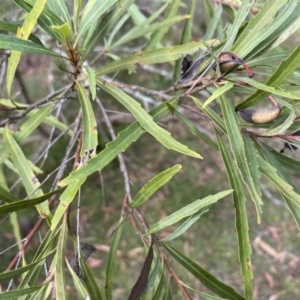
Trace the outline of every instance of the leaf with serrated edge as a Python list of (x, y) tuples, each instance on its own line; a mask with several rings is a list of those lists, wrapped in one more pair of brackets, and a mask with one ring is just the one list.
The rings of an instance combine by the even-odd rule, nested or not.
[[(29, 198), (38, 197), (44, 196), (41, 189), (39, 189), (40, 184), (38, 180), (33, 172), (30, 167), (23, 152), (11, 134), (9, 129), (6, 125), (4, 132), (4, 139), (7, 151), (11, 157), (14, 164), (17, 169), (18, 169), (20, 177), (21, 178), (28, 195), (30, 195)], [(48, 205), (47, 203), (41, 203), (36, 205), (37, 210), (42, 218), (48, 218), (48, 221), (50, 221), (51, 216)]]
[[(207, 49), (203, 42), (193, 42), (178, 46), (168, 47), (146, 51), (134, 54), (113, 62), (105, 65), (95, 72), (97, 76), (103, 75), (125, 69), (133, 69), (139, 65), (148, 65), (168, 62), (173, 61), (179, 59), (183, 55), (188, 54), (192, 54), (200, 49), (205, 50)], [(216, 40), (210, 40), (205, 43), (210, 46)]]
[(95, 73), (93, 69), (87, 66), (85, 66), (85, 68), (87, 72), (89, 84), (89, 86), (91, 93), (92, 96), (92, 100), (95, 100), (96, 96), (96, 82)]
[(228, 178), (232, 189), (234, 190), (233, 195), (233, 200), (235, 209), (236, 217), (235, 224), (237, 232), (239, 256), (241, 271), (243, 278), (245, 294), (245, 299), (252, 299), (252, 285), (253, 277), (251, 261), (251, 255), (252, 253), (250, 240), (249, 235), (249, 228), (246, 205), (246, 198), (244, 193), (244, 189), (241, 183), (240, 177), (235, 167), (232, 162), (232, 158), (224, 142), (216, 131), (216, 135), (218, 142), (219, 148), (225, 165)]
[(144, 110), (138, 102), (117, 87), (109, 83), (104, 81), (102, 82), (98, 80), (97, 83), (103, 90), (110, 94), (130, 111), (144, 129), (148, 132), (163, 145), (167, 148), (190, 156), (198, 158), (202, 158), (199, 154), (191, 150), (185, 145), (182, 144), (173, 138), (169, 132), (162, 128), (154, 122), (153, 118)]
[[(48, 0), (39, 0), (41, 1), (36, 1), (32, 9), (29, 13), (25, 15), (25, 19), (23, 25), (19, 28), (18, 29), (17, 33), (17, 37), (23, 40), (27, 40), (32, 31), (36, 24), (39, 16), (42, 12), (47, 1)], [(6, 76), (6, 85), (7, 91), (9, 95), (10, 96), (12, 84), (18, 64), (20, 60), (21, 56), (22, 53), (18, 51), (12, 50), (9, 57), (8, 62)], [(1, 49), (1, 44), (0, 47)]]
[(91, 103), (87, 93), (83, 86), (78, 82), (76, 82), (76, 86), (78, 91), (79, 98), (83, 113), (83, 141), (81, 151), (81, 157), (83, 156), (86, 150), (89, 150), (97, 148), (98, 142), (97, 123)]
[(175, 231), (173, 233), (162, 239), (160, 239), (161, 242), (165, 242), (170, 241), (176, 238), (181, 235), (189, 229), (204, 213), (208, 212), (208, 209), (205, 209), (196, 214), (195, 214), (190, 217)]
[(251, 197), (255, 205), (257, 213), (257, 217), (258, 223), (260, 223), (262, 210), (262, 202), (260, 192), (254, 182), (246, 155), (245, 151), (245, 147), (242, 135), (236, 114), (233, 109), (229, 101), (228, 101), (223, 94), (220, 98), (222, 113), (224, 117), (225, 124), (227, 131), (230, 143), (231, 148), (238, 168), (242, 178), (245, 184), (249, 191)]
[(69, 205), (73, 200), (78, 190), (84, 182), (85, 178), (84, 179), (73, 181), (66, 189), (60, 197), (60, 202), (56, 210), (52, 220), (51, 223), (51, 230), (54, 230), (58, 225), (62, 217)]
[(108, 260), (106, 269), (105, 286), (105, 290), (106, 300), (111, 300), (112, 298), (112, 291), (114, 276), (114, 271), (117, 260), (117, 252), (119, 245), (121, 235), (122, 231), (123, 219), (121, 219), (118, 224), (117, 226), (118, 226), (117, 230), (115, 230), (112, 241), (110, 250), (108, 254)]
[[(77, 180), (83, 179), (97, 171), (101, 170), (115, 158), (119, 153), (123, 152), (135, 141), (142, 135), (145, 131), (140, 125), (137, 121), (130, 125), (124, 130), (120, 132), (114, 140), (106, 145), (106, 148), (97, 155), (88, 161), (86, 164), (70, 174), (67, 178), (63, 179), (59, 184), (60, 186), (64, 186), (69, 184)], [(166, 103), (168, 103), (174, 107), (178, 101), (177, 99), (173, 99), (161, 104), (150, 112), (150, 116), (152, 116), (154, 121), (158, 121), (163, 117), (170, 113), (169, 109)]]
[(215, 203), (219, 200), (232, 193), (234, 191), (232, 190), (227, 190), (217, 193), (218, 194), (208, 196), (200, 200), (197, 200), (166, 217), (150, 227), (146, 234), (147, 235), (151, 234), (160, 230), (177, 222), (186, 217), (188, 217), (196, 213), (202, 209)]
[(64, 258), (66, 245), (67, 241), (68, 232), (67, 219), (65, 215), (62, 226), (60, 230), (60, 233), (57, 246), (56, 257), (56, 262), (55, 281), (55, 285), (56, 299), (65, 300), (68, 298), (67, 295), (66, 286), (65, 269)]
[(50, 50), (39, 44), (34, 43), (30, 41), (26, 41), (15, 37), (0, 34), (0, 49), (13, 50), (31, 53), (42, 54), (56, 57), (65, 58), (64, 56), (56, 53)]
[(245, 298), (235, 292), (233, 288), (227, 285), (220, 281), (201, 267), (201, 266), (197, 264), (192, 260), (174, 248), (166, 245), (165, 243), (162, 243), (165, 249), (187, 270), (193, 274), (196, 279), (197, 279), (205, 286), (211, 291), (221, 297), (232, 300), (245, 300)]
[(253, 48), (259, 43), (259, 38), (263, 30), (265, 30), (268, 25), (274, 20), (275, 16), (280, 8), (284, 5), (287, 1), (277, 0), (266, 1), (264, 5), (259, 11), (250, 21), (247, 26), (243, 31), (234, 45), (231, 50), (237, 53), (243, 57), (250, 53)]
[(132, 207), (136, 207), (142, 204), (150, 198), (152, 194), (156, 192), (159, 188), (166, 184), (169, 180), (171, 180), (174, 175), (180, 170), (182, 166), (180, 165), (176, 165), (162, 172), (153, 178), (143, 186), (141, 190), (138, 192), (129, 206)]

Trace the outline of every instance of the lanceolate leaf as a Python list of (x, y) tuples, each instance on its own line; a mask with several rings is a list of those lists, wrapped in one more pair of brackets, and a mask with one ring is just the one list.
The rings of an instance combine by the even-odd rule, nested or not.
[(48, 199), (52, 196), (58, 193), (63, 191), (63, 189), (59, 189), (54, 191), (37, 198), (30, 199), (26, 200), (21, 200), (12, 202), (8, 204), (2, 205), (0, 207), (0, 215), (2, 214), (6, 214), (20, 210), (29, 208), (43, 202)]
[[(43, 193), (41, 189), (39, 189), (39, 185), (40, 185), (39, 181), (35, 175), (32, 171), (29, 165), (23, 152), (9, 131), (8, 127), (5, 127), (4, 134), (4, 139), (7, 150), (9, 153), (16, 168), (18, 169), (20, 177), (22, 180), (28, 194), (30, 198), (43, 196)], [(41, 203), (36, 206), (42, 218), (50, 217), (51, 216), (48, 205), (47, 203)]]
[(118, 3), (113, 10), (106, 14), (102, 21), (99, 24), (98, 28), (93, 33), (90, 39), (84, 39), (83, 46), (82, 48), (86, 50), (84, 52), (83, 54), (82, 61), (84, 61), (90, 54), (96, 46), (105, 35), (107, 31), (113, 27), (121, 18), (135, 0), (119, 0)]
[(241, 271), (243, 278), (245, 299), (250, 300), (252, 299), (252, 283), (253, 277), (251, 261), (251, 245), (249, 235), (249, 228), (246, 205), (246, 198), (244, 192), (244, 188), (241, 183), (240, 177), (235, 167), (232, 162), (232, 158), (224, 142), (221, 138), (217, 132), (216, 132), (219, 148), (222, 155), (230, 185), (233, 190), (233, 200), (236, 214), (236, 218), (235, 222), (237, 233), (239, 249), (239, 259), (241, 267)]
[(220, 281), (201, 267), (201, 266), (197, 264), (189, 258), (174, 248), (163, 244), (164, 248), (186, 269), (193, 274), (196, 279), (197, 279), (212, 292), (225, 299), (236, 300), (245, 300), (245, 298), (235, 292), (233, 288), (227, 285)]
[(281, 191), (281, 193), (292, 201), (299, 207), (300, 207), (300, 195), (294, 191), (294, 188), (278, 175), (276, 169), (261, 157), (258, 157), (259, 166), (262, 173), (264, 175), (272, 182), (274, 183), (277, 188)]
[(186, 220), (178, 229), (168, 236), (159, 240), (165, 242), (170, 241), (176, 238), (181, 235), (189, 229), (204, 213), (208, 212), (208, 209), (205, 209), (196, 214), (193, 215)]
[(64, 259), (67, 240), (68, 233), (67, 220), (65, 215), (65, 217), (62, 226), (60, 230), (60, 233), (57, 246), (56, 257), (56, 266), (55, 279), (55, 283), (56, 299), (66, 300), (67, 298), (66, 284), (64, 263), (65, 259)]
[(117, 255), (117, 251), (119, 246), (120, 238), (122, 233), (123, 217), (118, 224), (118, 228), (117, 229), (114, 233), (113, 238), (108, 256), (108, 260), (106, 270), (105, 286), (105, 290), (106, 300), (111, 300), (112, 298), (112, 294), (113, 288), (114, 278), (116, 278), (115, 273), (115, 267), (117, 260), (118, 262)]
[(25, 52), (40, 54), (42, 54), (50, 56), (60, 57), (62, 58), (63, 56), (52, 51), (46, 48), (40, 44), (34, 43), (30, 41), (26, 41), (15, 37), (0, 34), (0, 49), (15, 50)]
[(138, 102), (117, 87), (107, 82), (98, 80), (97, 83), (101, 88), (110, 94), (130, 111), (144, 129), (147, 131), (163, 145), (167, 148), (190, 156), (198, 158), (202, 158), (199, 154), (191, 150), (186, 146), (180, 143), (173, 138), (170, 133), (159, 126), (154, 122), (152, 117), (144, 110)]
[(87, 2), (86, 6), (82, 15), (80, 26), (76, 39), (75, 43), (77, 44), (80, 39), (87, 33), (90, 28), (93, 28), (93, 26), (98, 19), (111, 7), (116, 3), (116, 0), (93, 0), (95, 1), (91, 1)]
[(95, 117), (93, 109), (89, 98), (86, 91), (82, 85), (78, 82), (76, 82), (76, 86), (78, 91), (79, 98), (83, 113), (83, 142), (81, 150), (81, 157), (83, 156), (86, 150), (89, 150), (97, 148), (98, 142), (97, 123)]
[(83, 179), (74, 181), (71, 185), (69, 185), (63, 193), (60, 198), (60, 202), (56, 210), (51, 223), (51, 230), (53, 230), (58, 226), (60, 221), (62, 217), (69, 205), (74, 199), (74, 198), (82, 184), (84, 183), (85, 179), (86, 178)]
[[(135, 122), (118, 134), (115, 140), (107, 144), (105, 149), (93, 158), (88, 161), (84, 166), (73, 172), (66, 178), (62, 180), (59, 184), (61, 186), (67, 185), (76, 180), (84, 179), (88, 176), (99, 170), (101, 170), (116, 157), (119, 153), (124, 151), (145, 132), (138, 122)], [(169, 113), (169, 109), (165, 102), (163, 103), (149, 113), (153, 118), (155, 122), (159, 120), (165, 116)], [(175, 106), (177, 102), (177, 99), (173, 99), (168, 102), (173, 106)]]
[(186, 217), (188, 217), (196, 213), (202, 209), (207, 207), (215, 203), (219, 200), (223, 198), (233, 192), (233, 190), (227, 190), (217, 193), (218, 194), (208, 196), (200, 200), (197, 200), (166, 217), (155, 224), (151, 226), (147, 232), (147, 235), (158, 231), (166, 227), (174, 224)]
[(132, 202), (129, 206), (132, 207), (136, 207), (142, 204), (150, 198), (152, 194), (156, 192), (159, 188), (166, 184), (181, 168), (181, 165), (176, 165), (164, 171), (159, 174), (153, 178), (146, 184), (145, 184), (141, 190), (137, 193)]
[(240, 57), (245, 57), (253, 48), (261, 42), (260, 37), (267, 26), (274, 20), (275, 16), (280, 8), (288, 2), (285, 1), (275, 0), (273, 1), (267, 1), (261, 10), (257, 14), (255, 17), (253, 17), (236, 42), (233, 46), (232, 50), (242, 56)]
[[(195, 52), (199, 50), (199, 49), (206, 50), (206, 47), (203, 42), (192, 42), (183, 45), (163, 48), (159, 49), (151, 50), (139, 53), (134, 54), (125, 58), (115, 61), (104, 66), (96, 72), (96, 76), (98, 76), (125, 69), (134, 69), (138, 65), (148, 65), (167, 62), (173, 61), (179, 59), (182, 55), (186, 54), (190, 54)], [(211, 44), (213, 41), (206, 41), (206, 44)]]
[[(39, 16), (42, 12), (47, 1), (45, 0), (38, 0), (34, 5), (31, 11), (26, 16), (23, 25), (19, 28), (17, 33), (17, 37), (23, 40), (27, 40), (37, 22)], [(11, 91), (12, 83), (14, 78), (15, 72), (19, 62), (21, 56), (21, 52), (13, 50), (9, 58), (8, 63), (6, 81), (6, 85), (8, 94), (10, 95)], [(1, 44), (0, 47), (1, 49)]]
[(238, 122), (237, 117), (231, 105), (224, 95), (220, 96), (221, 103), (221, 107), (229, 139), (231, 148), (237, 165), (240, 173), (245, 184), (248, 189), (252, 199), (255, 204), (257, 212), (257, 218), (259, 223), (261, 219), (260, 215), (262, 212), (262, 202), (260, 193), (260, 189), (257, 185), (253, 179), (253, 176), (249, 167), (249, 163), (247, 159), (245, 151), (245, 147), (242, 135)]

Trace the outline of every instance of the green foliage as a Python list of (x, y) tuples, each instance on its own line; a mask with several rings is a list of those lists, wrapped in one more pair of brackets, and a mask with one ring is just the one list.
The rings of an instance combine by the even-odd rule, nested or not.
[[(8, 67), (0, 75), (5, 78), (6, 86), (0, 100), (2, 110), (0, 154), (0, 215), (14, 213), (10, 219), (16, 241), (22, 243), (15, 221), (29, 211), (36, 216), (36, 224), (30, 230), (20, 251), (7, 267), (7, 272), (0, 273), (0, 281), (10, 288), (0, 294), (0, 299), (75, 299), (69, 295), (68, 284), (71, 280), (79, 299), (113, 299), (116, 283), (125, 289), (120, 267), (122, 258), (117, 251), (125, 245), (121, 242), (132, 238), (137, 234), (145, 249), (144, 265), (131, 288), (126, 291), (130, 299), (191, 299), (190, 293), (198, 293), (205, 299), (253, 299), (253, 256), (249, 231), (251, 226), (249, 207), (254, 203), (257, 222), (264, 220), (262, 186), (267, 179), (268, 188), (277, 188), (297, 227), (300, 228), (300, 191), (294, 179), (299, 173), (299, 162), (271, 148), (277, 139), (297, 146), (300, 136), (291, 134), (299, 130), (300, 45), (294, 45), (287, 39), (293, 34), (299, 36), (299, 17), (300, 5), (298, 0), (270, 0), (261, 4), (248, 1), (203, 1), (205, 22), (202, 41), (197, 23), (198, 1), (172, 0), (147, 4), (147, 12), (133, 0), (73, 0), (13, 0), (15, 7), (22, 11), (17, 21), (10, 18), (0, 20), (0, 48), (4, 58), (0, 63)], [(87, 199), (95, 200), (95, 176), (106, 167), (113, 167), (118, 158), (125, 189), (117, 203), (110, 203), (122, 218), (114, 228), (110, 247), (106, 254), (107, 266), (102, 278), (91, 271), (85, 259), (79, 260), (85, 279), (81, 281), (65, 258), (69, 237), (80, 247), (80, 205)], [(237, 289), (223, 282), (199, 264), (196, 259), (169, 245), (194, 227), (199, 232), (200, 221), (211, 216), (211, 208), (219, 206), (228, 197), (232, 198), (235, 221), (230, 220), (236, 230), (237, 250), (243, 286)], [(151, 201), (158, 192), (169, 186), (173, 178), (189, 176), (181, 160), (190, 159), (195, 164), (218, 157), (229, 179), (225, 184), (215, 183), (210, 193), (204, 190), (198, 200), (185, 196), (186, 191), (180, 190), (180, 209), (164, 206), (164, 217), (156, 221), (147, 215), (148, 211), (154, 211), (153, 215), (158, 215)], [(131, 192), (131, 161), (125, 160), (124, 152), (138, 146), (143, 136), (151, 137), (153, 145), (159, 145), (160, 153), (149, 151), (141, 159), (146, 166), (146, 156), (150, 155), (152, 163), (167, 160), (135, 192)], [(53, 86), (46, 73), (41, 76), (47, 83), (46, 88), (38, 88), (37, 78), (30, 79), (37, 92), (43, 92), (44, 98), (31, 99), (22, 78), (22, 57), (25, 53), (35, 61), (38, 54), (48, 59), (52, 69)], [(239, 110), (266, 103), (266, 99), (281, 106), (281, 115), (267, 124), (245, 123), (239, 116)], [(183, 140), (159, 123), (166, 116), (176, 119), (193, 137), (192, 141)], [(118, 126), (113, 123), (109, 113), (116, 110), (128, 112), (134, 120), (116, 134)], [(34, 234), (43, 227), (43, 233), (33, 257), (28, 256), (26, 250), (31, 245)], [(188, 111), (205, 118), (210, 130), (201, 130)], [(70, 218), (71, 205), (78, 196), (75, 234)], [(168, 156), (175, 152), (181, 163), (168, 165)], [(191, 275), (183, 280), (174, 260)], [(100, 216), (94, 226), (101, 230), (106, 224)], [(61, 140), (62, 151), (54, 152), (56, 140)], [(85, 194), (84, 182), (93, 184), (93, 188)], [(180, 65), (187, 64), (186, 74), (180, 75)], [(182, 59), (184, 55), (194, 55), (194, 60)], [(33, 137), (38, 137), (37, 145), (30, 144)], [(111, 195), (115, 192), (114, 181), (110, 187)], [(164, 230), (172, 230), (167, 237), (162, 234)], [(232, 20), (225, 27), (223, 18)], [(211, 148), (206, 153), (199, 145)], [(106, 146), (97, 153), (98, 144)], [(199, 280), (206, 288), (195, 285)], [(173, 225), (181, 221), (181, 225), (174, 229)], [(18, 261), (22, 264), (12, 271)], [(40, 182), (36, 173), (45, 179)], [(218, 176), (219, 170), (214, 170), (214, 176)], [(65, 276), (68, 267), (70, 277)], [(47, 271), (43, 275), (43, 264)]]

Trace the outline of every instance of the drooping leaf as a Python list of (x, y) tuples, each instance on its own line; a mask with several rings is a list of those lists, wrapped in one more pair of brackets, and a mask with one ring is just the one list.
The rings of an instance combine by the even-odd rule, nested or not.
[(163, 145), (167, 148), (190, 156), (198, 158), (202, 158), (199, 154), (191, 150), (186, 146), (177, 141), (172, 137), (170, 133), (156, 124), (153, 119), (141, 106), (138, 102), (117, 87), (107, 82), (98, 80), (97, 83), (101, 88), (111, 95), (129, 110), (137, 120), (143, 128), (147, 131), (156, 139)]

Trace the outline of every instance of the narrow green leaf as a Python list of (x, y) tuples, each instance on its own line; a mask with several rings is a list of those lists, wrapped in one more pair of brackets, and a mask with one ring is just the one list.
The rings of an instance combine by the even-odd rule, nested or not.
[(55, 212), (55, 213), (51, 222), (51, 230), (54, 230), (58, 225), (61, 219), (69, 205), (74, 199), (74, 198), (82, 184), (84, 183), (85, 179), (86, 178), (78, 180), (77, 180), (71, 183), (66, 189), (63, 193), (60, 198), (60, 202)]
[(130, 31), (121, 38), (119, 38), (117, 42), (110, 46), (108, 50), (110, 50), (124, 44), (141, 37), (145, 36), (145, 35), (154, 31), (160, 28), (168, 26), (186, 19), (190, 17), (189, 15), (184, 15), (182, 16), (176, 16), (176, 17), (152, 24), (145, 27), (139, 28), (135, 28)]
[[(166, 24), (162, 24), (162, 25), (159, 30), (158, 30), (151, 35), (150, 42), (146, 47), (146, 50), (154, 49), (160, 45), (160, 43), (165, 35), (168, 31), (172, 23), (164, 23)], [(180, 4), (180, 0), (174, 0), (170, 2), (169, 10), (164, 18), (167, 21), (171, 20), (174, 17), (178, 15), (178, 11)]]
[(270, 0), (266, 1), (264, 5), (259, 11), (250, 21), (247, 26), (243, 31), (234, 45), (233, 44), (232, 51), (233, 51), (244, 57), (253, 50), (255, 46), (257, 46), (260, 41), (259, 37), (265, 29), (274, 19), (280, 8), (285, 5), (286, 1), (276, 0)]
[(66, 0), (47, 0), (47, 4), (52, 12), (55, 12), (57, 15), (62, 17), (63, 21), (68, 23), (69, 28), (71, 28), (72, 24), (71, 18), (66, 4), (65, 1)]
[(34, 292), (42, 288), (43, 285), (38, 285), (40, 286), (34, 286), (27, 288), (15, 290), (9, 291), (4, 292), (6, 293), (1, 293), (0, 296), (0, 300), (11, 300), (20, 297), (20, 296), (29, 295)]
[(87, 299), (87, 298), (89, 295), (84, 285), (76, 274), (73, 270), (73, 269), (70, 265), (67, 259), (65, 261), (67, 265), (69, 271), (72, 277), (73, 282), (76, 290), (81, 298), (82, 299)]
[(227, 33), (227, 40), (224, 50), (226, 50), (230, 49), (235, 39), (242, 24), (245, 20), (247, 16), (250, 3), (250, 1), (249, 0), (246, 0), (242, 1), (238, 11), (235, 17), (233, 24), (228, 28)]
[[(5, 20), (0, 20), (0, 30), (5, 31), (16, 34), (19, 27), (17, 24), (4, 21)], [(43, 45), (39, 38), (35, 35), (34, 34), (30, 34), (28, 38), (28, 39), (37, 44)]]
[(6, 282), (12, 279), (16, 278), (20, 276), (25, 272), (32, 269), (33, 268), (38, 265), (44, 263), (46, 257), (44, 257), (23, 267), (10, 271), (6, 272), (2, 272), (0, 275), (0, 283)]
[(149, 199), (159, 188), (163, 186), (180, 170), (182, 166), (180, 165), (176, 165), (164, 171), (157, 175), (144, 185), (136, 195), (133, 200), (131, 204), (128, 206), (132, 207), (136, 207), (139, 206)]
[(27, 41), (14, 37), (1, 34), (0, 35), (0, 49), (13, 50), (31, 53), (41, 54), (63, 58), (65, 58), (65, 57), (50, 50), (39, 44), (31, 42), (32, 41)]
[(229, 101), (228, 101), (223, 94), (220, 98), (221, 104), (222, 113), (224, 117), (225, 124), (227, 131), (231, 148), (238, 168), (244, 182), (249, 191), (251, 197), (255, 204), (256, 209), (257, 213), (257, 217), (258, 223), (260, 223), (262, 210), (262, 203), (260, 190), (253, 178), (253, 175), (249, 166), (250, 161), (247, 160), (243, 138), (241, 133), (236, 114), (233, 109)]
[(85, 68), (87, 72), (89, 84), (90, 92), (91, 90), (92, 100), (95, 100), (96, 96), (96, 78), (95, 73), (93, 69), (87, 66), (85, 66)]
[(85, 38), (83, 44), (82, 48), (85, 49), (85, 50), (82, 57), (82, 61), (85, 61), (87, 57), (89, 57), (91, 53), (108, 31), (114, 27), (115, 25), (122, 17), (128, 10), (128, 9), (132, 4), (136, 0), (119, 0), (117, 5), (116, 5), (114, 9), (107, 13), (99, 24), (97, 30), (95, 30), (89, 39)]
[(234, 84), (228, 81), (226, 84), (219, 88), (215, 90), (211, 96), (205, 101), (202, 107), (202, 109), (206, 109), (204, 108), (214, 100), (222, 95), (226, 92), (230, 90), (230, 89), (234, 87)]
[(106, 269), (105, 286), (105, 290), (106, 300), (111, 300), (112, 298), (113, 284), (115, 276), (114, 271), (115, 271), (115, 267), (117, 260), (117, 252), (119, 245), (121, 235), (122, 231), (122, 225), (123, 219), (121, 219), (117, 226), (118, 226), (117, 230), (114, 233), (113, 238), (108, 256), (108, 260)]
[[(269, 148), (263, 144), (261, 143), (255, 143), (257, 144), (257, 148), (270, 165), (275, 168), (277, 173), (280, 178), (287, 183), (286, 188), (292, 187), (299, 196), (300, 194), (300, 190), (295, 184), (289, 175), (283, 168), (287, 166), (279, 159), (280, 156), (284, 156), (280, 154)], [(290, 210), (299, 229), (300, 229), (300, 206), (298, 205), (288, 197), (282, 193), (283, 198), (288, 206)], [(283, 161), (286, 162), (286, 160)], [(294, 164), (297, 165), (297, 163)]]
[(269, 92), (267, 93), (276, 95), (280, 96), (285, 97), (292, 99), (300, 99), (299, 95), (295, 95), (289, 92), (281, 90), (282, 89), (272, 87), (254, 80), (246, 77), (239, 77), (237, 78), (230, 78), (230, 80), (237, 82), (244, 82), (262, 91)]
[(50, 198), (52, 196), (64, 190), (62, 189), (58, 189), (42, 196), (37, 198), (31, 198), (33, 199), (15, 201), (8, 204), (2, 205), (0, 207), (0, 215), (2, 214), (6, 214), (20, 210), (25, 209), (31, 208), (31, 207), (43, 202)]
[(259, 167), (260, 165), (260, 170), (264, 176), (265, 175), (271, 182), (273, 182), (283, 195), (292, 201), (298, 206), (300, 207), (300, 195), (294, 191), (294, 188), (284, 180), (277, 174), (277, 170), (270, 164), (262, 158), (258, 156)]
[[(18, 29), (17, 33), (17, 37), (23, 40), (27, 40), (37, 22), (37, 20), (39, 16), (42, 12), (47, 1), (48, 0), (38, 0), (34, 5), (31, 11), (25, 17), (25, 19), (23, 25)], [(21, 52), (13, 50), (12, 51), (8, 60), (8, 63), (6, 77), (6, 85), (7, 91), (9, 95), (10, 96), (12, 84), (18, 64), (20, 60), (21, 54)], [(1, 44), (0, 47), (1, 49)]]
[(76, 86), (78, 91), (79, 98), (83, 113), (83, 141), (81, 151), (81, 157), (83, 157), (86, 150), (96, 149), (98, 142), (97, 124), (92, 106), (90, 100), (86, 91), (82, 85), (78, 82), (76, 82)]
[[(63, 179), (59, 184), (60, 186), (64, 186), (69, 184), (77, 180), (84, 180), (88, 176), (99, 170), (101, 170), (115, 158), (119, 153), (123, 152), (135, 141), (142, 135), (145, 131), (138, 122), (134, 122), (134, 123), (127, 127), (126, 129), (119, 133), (115, 140), (107, 144), (105, 149), (103, 150), (97, 155), (88, 161), (86, 164), (70, 174), (67, 178)], [(170, 112), (168, 106), (165, 104), (168, 103), (173, 106), (175, 106), (178, 100), (177, 99), (173, 99), (169, 101), (161, 104), (149, 113), (153, 118), (154, 122), (159, 120)]]
[(180, 143), (173, 138), (170, 133), (156, 124), (153, 119), (146, 111), (142, 109), (141, 105), (135, 100), (117, 87), (107, 82), (98, 80), (97, 83), (103, 90), (110, 94), (130, 111), (144, 129), (147, 131), (163, 145), (167, 148), (190, 156), (198, 158), (202, 158), (199, 154), (191, 150), (186, 146)]
[(116, 0), (94, 0), (88, 2), (83, 12), (79, 29), (75, 42), (76, 45), (81, 38), (82, 38), (101, 16), (107, 12), (107, 10), (111, 8), (116, 2)]
[(221, 138), (217, 132), (216, 133), (219, 147), (225, 166), (230, 185), (233, 190), (233, 200), (235, 209), (236, 217), (235, 224), (237, 232), (239, 256), (239, 258), (241, 269), (241, 273), (243, 277), (244, 287), (244, 291), (245, 299), (250, 300), (252, 299), (252, 285), (253, 277), (251, 261), (251, 255), (252, 253), (250, 240), (249, 235), (249, 227), (247, 213), (246, 203), (246, 199), (240, 177), (235, 167), (232, 162), (232, 158), (224, 142)]
[(81, 266), (84, 273), (85, 278), (85, 284), (87, 289), (89, 293), (89, 296), (91, 300), (103, 300), (104, 298), (102, 295), (98, 285), (96, 281), (95, 282), (95, 278), (89, 268), (86, 261), (81, 256)]
[(186, 217), (188, 217), (196, 213), (202, 209), (215, 203), (219, 200), (232, 193), (234, 191), (232, 190), (228, 190), (217, 193), (218, 194), (208, 196), (200, 200), (197, 200), (166, 217), (155, 224), (151, 226), (147, 232), (147, 235), (151, 234), (160, 230), (177, 222)]
[[(281, 63), (271, 77), (267, 81), (265, 84), (267, 86), (274, 87), (278, 87), (288, 79), (300, 66), (300, 43), (291, 54), (285, 59)], [(244, 101), (238, 105), (237, 104), (236, 110), (244, 109), (254, 105), (260, 101), (268, 96), (271, 93), (259, 90)]]
[[(4, 189), (1, 185), (0, 188), (0, 200), (8, 203), (13, 203), (11, 202), (17, 201), (20, 199), (18, 198), (11, 193), (5, 188)], [(1, 209), (1, 205), (0, 207)]]
[[(30, 195), (29, 199), (30, 198), (43, 196), (43, 192), (39, 187), (40, 184), (34, 173), (32, 171), (29, 165), (23, 152), (9, 131), (8, 127), (5, 127), (4, 134), (4, 139), (7, 150), (9, 153), (16, 168), (18, 169), (20, 177), (22, 180), (28, 195)], [(48, 218), (48, 222), (51, 217), (48, 205), (47, 203), (41, 203), (36, 205), (36, 207), (40, 214), (41, 218)]]
[(235, 292), (233, 288), (227, 285), (220, 281), (201, 267), (201, 266), (197, 264), (189, 258), (174, 248), (167, 245), (163, 243), (164, 248), (186, 269), (193, 274), (196, 279), (197, 279), (205, 286), (211, 291), (223, 298), (233, 300), (245, 300), (245, 298)]
[(171, 234), (166, 237), (162, 239), (159, 240), (162, 242), (167, 242), (172, 240), (176, 238), (186, 232), (201, 216), (205, 213), (209, 211), (208, 209), (205, 209), (196, 214), (195, 214), (190, 217), (184, 222), (183, 221), (182, 225)]
[(74, 23), (74, 29), (77, 35), (77, 30), (79, 22), (79, 17), (81, 12), (82, 6), (82, 0), (75, 0), (74, 3), (73, 13)]
[[(125, 69), (134, 69), (138, 65), (148, 65), (152, 64), (163, 63), (173, 61), (179, 59), (184, 54), (191, 54), (199, 50), (199, 49), (206, 50), (206, 47), (203, 42), (193, 42), (182, 45), (146, 51), (139, 53), (134, 54), (108, 64), (102, 67), (96, 72), (96, 76), (98, 76)], [(215, 40), (206, 41), (206, 44), (210, 44)]]
[(164, 286), (164, 281), (165, 281), (163, 276), (165, 275), (162, 273), (159, 283), (154, 295), (153, 294), (152, 300), (161, 300), (163, 296)]
[(57, 246), (56, 257), (56, 262), (55, 281), (55, 285), (56, 299), (65, 300), (68, 298), (67, 295), (66, 287), (65, 270), (65, 263), (64, 265), (65, 259), (65, 250), (67, 241), (68, 231), (67, 221), (66, 217), (65, 217), (61, 228)]
[(214, 35), (217, 28), (220, 23), (222, 12), (223, 10), (222, 5), (217, 5), (217, 7), (214, 11), (213, 17), (212, 18), (209, 23), (209, 26), (208, 26), (204, 36), (203, 35), (203, 40), (207, 40), (212, 38)]
[[(39, 17), (38, 19), (38, 23), (45, 32), (46, 32), (55, 39), (59, 41), (59, 36), (49, 27), (52, 25), (59, 25), (63, 24), (59, 17), (54, 14), (46, 7), (44, 7), (44, 9), (42, 13)], [(11, 0), (15, 3), (21, 8), (28, 13), (31, 12), (32, 8), (35, 3), (35, 0), (26, 0), (26, 2), (22, 0)]]

